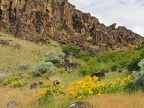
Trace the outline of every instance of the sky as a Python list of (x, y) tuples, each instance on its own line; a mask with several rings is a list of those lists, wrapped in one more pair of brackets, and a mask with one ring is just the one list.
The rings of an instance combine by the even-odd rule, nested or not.
[(68, 0), (70, 3), (76, 6), (76, 9), (78, 9), (82, 11), (82, 12), (89, 13), (93, 16), (94, 16), (99, 19), (100, 23), (104, 23), (107, 27), (108, 26), (114, 23), (117, 23), (117, 26), (124, 26), (138, 34), (139, 34), (144, 37), (144, 0)]

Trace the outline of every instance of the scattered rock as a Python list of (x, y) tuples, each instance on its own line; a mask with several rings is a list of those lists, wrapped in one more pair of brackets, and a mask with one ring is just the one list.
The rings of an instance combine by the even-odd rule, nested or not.
[(71, 104), (65, 108), (93, 108), (92, 104), (91, 106), (90, 103), (86, 102), (76, 102), (72, 104)]
[(13, 40), (6, 40), (0, 39), (0, 44), (2, 45), (6, 45), (6, 46), (10, 44), (12, 41)]
[(18, 43), (13, 42), (12, 40), (8, 40), (0, 39), (0, 45), (10, 46), (14, 48), (20, 49), (20, 46), (22, 46)]
[(91, 77), (95, 77), (93, 76), (98, 77), (99, 77), (99, 81), (101, 77), (102, 78), (105, 77), (105, 71), (99, 70), (101, 71), (96, 72), (92, 74), (91, 73)]
[(15, 107), (19, 105), (20, 105), (20, 103), (15, 101), (10, 101), (7, 103), (7, 107), (9, 108), (12, 107), (10, 108)]
[(38, 86), (38, 84), (36, 83), (34, 83), (30, 85), (31, 90), (32, 89), (36, 89)]
[(43, 81), (42, 83), (40, 80), (39, 85), (43, 85)]
[(43, 85), (43, 82), (39, 81), (38, 83), (35, 82), (30, 85), (30, 89), (35, 89)]
[(53, 80), (53, 85), (56, 86), (60, 84), (61, 83), (57, 80), (55, 80), (54, 82)]
[(120, 69), (119, 71), (118, 69), (118, 73), (122, 73), (124, 71)]
[(57, 65), (55, 66), (59, 68), (64, 67), (66, 71), (69, 71), (70, 69), (75, 70), (73, 69), (77, 69), (78, 65), (79, 64), (74, 63), (70, 63), (68, 59), (67, 61), (67, 58), (64, 58), (64, 62), (62, 62), (58, 64), (55, 64)]

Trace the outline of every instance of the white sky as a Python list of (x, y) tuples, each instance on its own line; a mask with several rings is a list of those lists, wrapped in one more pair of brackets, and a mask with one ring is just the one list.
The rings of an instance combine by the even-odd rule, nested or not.
[(108, 26), (109, 25), (114, 24), (112, 23), (117, 23), (118, 26), (125, 26), (129, 29), (130, 29), (138, 34), (142, 35), (144, 38), (144, 0), (68, 0), (70, 3), (76, 6), (76, 9), (78, 9), (82, 11), (87, 13), (91, 13), (92, 16), (94, 16), (99, 19), (100, 23), (103, 23)]

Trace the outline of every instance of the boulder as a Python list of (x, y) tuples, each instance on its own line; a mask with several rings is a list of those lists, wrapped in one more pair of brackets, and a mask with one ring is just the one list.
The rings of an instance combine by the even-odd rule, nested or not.
[(101, 78), (105, 77), (105, 71), (99, 70), (101, 71), (96, 72), (91, 74), (91, 77), (95, 77), (94, 76), (99, 78), (100, 81), (100, 77)]
[(54, 86), (56, 86), (60, 84), (60, 82), (58, 80), (54, 80), (53, 83)]
[(38, 86), (38, 84), (36, 83), (34, 83), (30, 85), (31, 90), (32, 89), (36, 89)]
[(67, 106), (66, 108), (95, 108), (91, 105), (89, 104), (91, 103), (85, 102), (76, 102), (74, 103), (73, 103)]

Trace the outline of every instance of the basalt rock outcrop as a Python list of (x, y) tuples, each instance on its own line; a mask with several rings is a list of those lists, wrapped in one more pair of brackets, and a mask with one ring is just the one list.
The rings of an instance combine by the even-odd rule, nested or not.
[[(28, 40), (35, 42), (44, 41), (49, 39), (50, 38), (58, 41), (63, 44), (69, 42), (72, 38), (72, 43), (83, 45), (86, 42), (73, 42), (72, 36), (73, 37), (76, 32), (78, 36), (83, 36), (85, 40), (89, 37), (92, 37), (91, 38), (88, 42), (92, 44), (94, 44), (102, 48), (108, 49), (109, 48), (113, 49), (127, 47), (133, 46), (141, 44), (144, 40), (141, 36), (135, 33), (130, 30), (128, 30), (124, 27), (120, 27), (116, 28), (116, 24), (112, 24), (112, 25), (107, 27), (103, 24), (99, 23), (99, 21), (97, 18), (93, 17), (88, 13), (83, 13), (75, 8), (75, 6), (71, 4), (66, 0), (0, 0), (0, 31), (7, 31), (14, 35), (17, 38)], [(64, 38), (69, 34), (71, 38)]]

